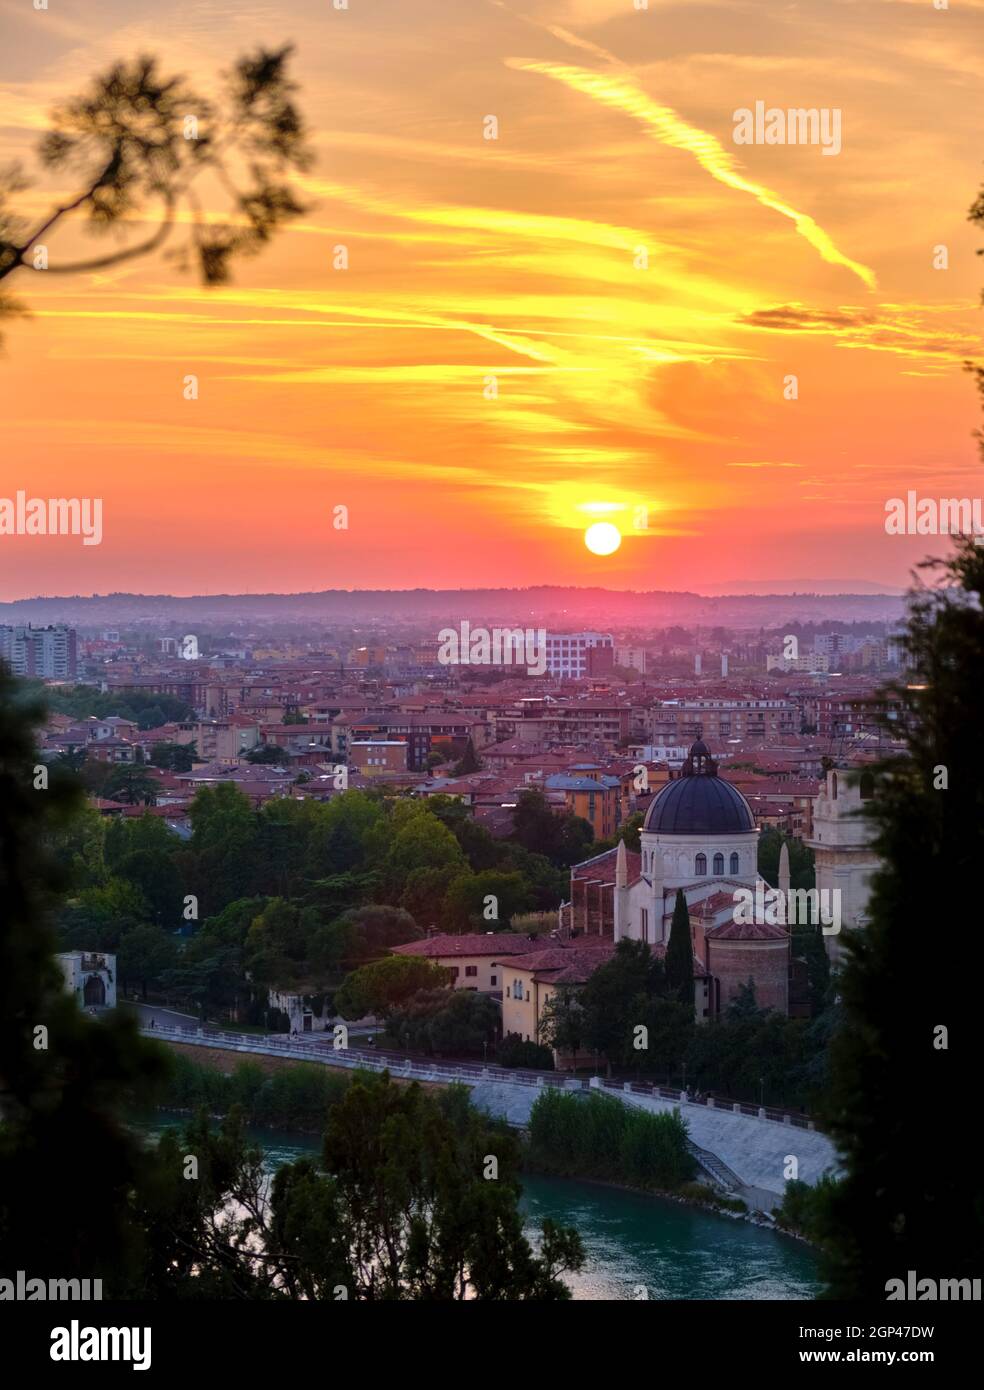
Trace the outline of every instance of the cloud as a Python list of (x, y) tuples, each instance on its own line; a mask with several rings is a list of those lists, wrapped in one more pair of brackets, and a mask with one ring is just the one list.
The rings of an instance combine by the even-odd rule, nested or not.
[(811, 309), (797, 302), (754, 311), (736, 320), (747, 327), (764, 331), (825, 336), (834, 338), (838, 347), (870, 350), (920, 358), (929, 355), (957, 364), (978, 357), (980, 352), (978, 335), (956, 329), (938, 330), (929, 321), (933, 316), (952, 312), (952, 306), (881, 304), (871, 311), (848, 305), (829, 310)]
[(808, 215), (798, 211), (765, 186), (750, 180), (740, 173), (738, 162), (714, 136), (690, 124), (672, 108), (652, 101), (629, 75), (600, 73), (568, 65), (511, 58), (506, 60), (507, 65), (516, 69), (546, 75), (604, 104), (636, 118), (657, 141), (670, 147), (685, 150), (717, 181), (755, 198), (758, 202), (792, 221), (796, 229), (826, 262), (849, 269), (870, 289), (877, 284), (874, 271), (842, 254), (829, 235)]

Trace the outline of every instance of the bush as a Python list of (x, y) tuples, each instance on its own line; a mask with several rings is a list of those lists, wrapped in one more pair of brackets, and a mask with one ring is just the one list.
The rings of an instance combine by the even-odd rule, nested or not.
[(539, 1070), (554, 1070), (553, 1052), (548, 1046), (531, 1041), (524, 1041), (518, 1033), (509, 1033), (504, 1037), (497, 1050), (496, 1061), (498, 1065), (508, 1068), (527, 1068)]
[(551, 1087), (538, 1097), (531, 1112), (529, 1132), (530, 1155), (536, 1165), (564, 1175), (616, 1179), (638, 1187), (673, 1191), (694, 1177), (697, 1166), (687, 1147), (687, 1125), (678, 1112), (658, 1114), (630, 1108), (607, 1096), (566, 1093)]
[(824, 1235), (832, 1200), (839, 1188), (839, 1181), (825, 1174), (817, 1184), (811, 1186), (799, 1180), (787, 1180), (782, 1204), (774, 1213), (777, 1227), (802, 1236), (816, 1244), (820, 1244)]
[(328, 1111), (346, 1093), (350, 1078), (315, 1064), (302, 1064), (286, 1068), (270, 1075), (252, 1062), (240, 1062), (230, 1076), (176, 1054), (163, 1104), (196, 1111), (201, 1106), (211, 1115), (226, 1115), (233, 1105), (241, 1106), (248, 1124), (321, 1132), (327, 1121)]

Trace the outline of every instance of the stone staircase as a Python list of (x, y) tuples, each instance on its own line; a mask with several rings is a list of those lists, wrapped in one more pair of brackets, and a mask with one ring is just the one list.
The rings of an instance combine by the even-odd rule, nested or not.
[(687, 1148), (705, 1174), (710, 1177), (715, 1186), (732, 1193), (740, 1192), (744, 1186), (742, 1180), (717, 1156), (688, 1140)]

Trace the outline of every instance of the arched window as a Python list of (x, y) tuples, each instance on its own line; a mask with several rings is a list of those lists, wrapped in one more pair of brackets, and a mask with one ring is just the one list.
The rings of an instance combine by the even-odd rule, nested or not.
[(724, 856), (720, 853), (714, 854), (713, 863), (713, 873), (716, 875), (721, 875), (724, 871)]
[(695, 874), (699, 876), (706, 875), (707, 871), (707, 864), (706, 855), (702, 853), (697, 853), (695, 860)]
[(740, 864), (738, 852), (733, 852), (730, 857), (730, 873), (733, 875), (737, 875), (740, 871)]
[(859, 786), (860, 798), (863, 800), (871, 799), (874, 794), (874, 779), (871, 773), (865, 771), (860, 778)]
[(832, 772), (831, 777), (831, 795), (832, 799), (838, 799), (838, 791), (837, 774)]

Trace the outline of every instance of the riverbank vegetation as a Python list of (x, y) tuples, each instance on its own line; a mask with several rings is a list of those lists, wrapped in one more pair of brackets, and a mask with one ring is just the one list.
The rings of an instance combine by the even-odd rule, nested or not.
[(538, 1097), (531, 1112), (527, 1155), (532, 1168), (561, 1176), (605, 1179), (648, 1190), (673, 1191), (696, 1176), (697, 1165), (687, 1146), (687, 1125), (677, 1111), (661, 1115), (633, 1109), (603, 1095), (566, 1093), (551, 1087)]
[(249, 1061), (241, 1061), (230, 1074), (194, 1061), (178, 1052), (174, 1054), (169, 1077), (160, 1100), (161, 1105), (194, 1112), (201, 1108), (212, 1116), (225, 1116), (238, 1105), (247, 1124), (322, 1135), (331, 1109), (343, 1098), (350, 1084), (350, 1074), (312, 1063), (300, 1063), (269, 1072)]

